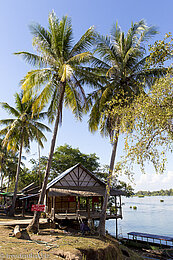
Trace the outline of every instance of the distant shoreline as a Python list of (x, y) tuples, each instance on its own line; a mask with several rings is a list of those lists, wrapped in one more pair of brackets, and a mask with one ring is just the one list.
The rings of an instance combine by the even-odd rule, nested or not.
[(168, 190), (152, 191), (140, 191), (136, 192), (133, 196), (143, 197), (146, 196), (173, 196), (173, 189), (170, 189)]

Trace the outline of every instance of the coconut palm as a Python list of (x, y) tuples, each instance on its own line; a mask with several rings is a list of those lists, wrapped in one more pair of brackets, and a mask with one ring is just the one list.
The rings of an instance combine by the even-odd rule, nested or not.
[[(105, 37), (98, 35), (97, 39), (96, 54), (101, 59), (94, 62), (99, 66), (103, 84), (97, 87), (95, 91), (88, 95), (86, 106), (87, 112), (90, 108), (89, 129), (93, 132), (100, 128), (102, 134), (110, 137), (112, 145), (112, 151), (109, 170), (109, 174), (107, 184), (108, 189), (105, 194), (103, 208), (100, 219), (100, 223), (99, 227), (101, 236), (105, 234), (105, 228), (106, 212), (112, 175), (114, 166), (119, 135), (121, 131), (121, 123), (123, 114), (119, 113), (115, 114), (112, 118), (112, 113), (105, 113), (105, 111), (111, 111), (113, 107), (118, 106), (124, 107), (131, 103), (136, 96), (148, 86), (150, 87), (156, 77), (165, 73), (165, 69), (146, 69), (145, 67), (147, 56), (145, 56), (145, 51), (144, 42), (157, 33), (155, 27), (148, 27), (142, 19), (139, 23), (132, 24), (126, 35), (121, 30), (117, 23), (112, 29), (110, 35)], [(112, 99), (114, 99), (114, 105), (109, 104)]]
[[(92, 27), (85, 32), (76, 44), (73, 44), (72, 29), (71, 21), (68, 17), (64, 17), (60, 21), (56, 16), (53, 11), (49, 16), (49, 28), (45, 29), (41, 25), (37, 24), (31, 26), (31, 32), (33, 35), (33, 46), (36, 50), (38, 54), (33, 54), (26, 52), (16, 53), (21, 56), (29, 63), (37, 67), (37, 69), (30, 71), (22, 81), (22, 87), (24, 90), (24, 100), (28, 99), (28, 93), (40, 93), (34, 106), (35, 112), (44, 105), (49, 103), (48, 111), (49, 119), (53, 122), (55, 118), (54, 130), (52, 140), (42, 188), (38, 203), (43, 204), (47, 182), (52, 160), (58, 128), (62, 120), (62, 112), (63, 106), (70, 107), (77, 118), (81, 119), (82, 111), (82, 104), (85, 98), (84, 91), (82, 87), (83, 82), (89, 83), (89, 77), (87, 73), (87, 67), (92, 55), (89, 51), (89, 49), (94, 39), (94, 28)], [(38, 224), (40, 213), (35, 212), (33, 220), (30, 226), (28, 229), (37, 231), (37, 222)]]
[(51, 130), (45, 125), (39, 122), (38, 120), (44, 118), (46, 114), (45, 112), (40, 113), (38, 118), (38, 113), (34, 113), (32, 108), (35, 98), (23, 103), (22, 104), (23, 93), (19, 94), (15, 93), (15, 100), (16, 106), (15, 108), (6, 103), (1, 103), (2, 108), (14, 117), (9, 119), (0, 120), (0, 123), (6, 126), (0, 130), (0, 135), (5, 136), (3, 140), (3, 146), (6, 146), (8, 151), (9, 150), (19, 151), (19, 155), (17, 167), (15, 185), (13, 199), (12, 204), (9, 215), (12, 216), (14, 215), (16, 198), (21, 161), (23, 147), (28, 151), (30, 147), (30, 142), (34, 140), (38, 142), (42, 148), (43, 146), (43, 140), (46, 141), (46, 138), (42, 131), (46, 130), (47, 132)]
[(5, 177), (8, 177), (8, 184), (7, 188), (8, 190), (9, 186), (10, 181), (16, 172), (17, 164), (17, 153), (15, 153), (11, 151), (7, 151), (7, 148), (2, 146), (2, 139), (0, 139), (0, 163), (1, 181), (1, 191), (3, 187), (3, 181)]

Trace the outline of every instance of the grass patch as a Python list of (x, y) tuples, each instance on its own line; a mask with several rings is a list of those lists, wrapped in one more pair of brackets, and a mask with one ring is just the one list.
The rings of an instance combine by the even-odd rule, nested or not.
[[(81, 259), (86, 256), (86, 259), (94, 260), (99, 259), (105, 259), (109, 260), (109, 258), (97, 258), (97, 255), (102, 256), (106, 250), (112, 248), (112, 243), (109, 241), (100, 239), (100, 238), (92, 236), (93, 237), (82, 237), (81, 235), (77, 234), (63, 233), (65, 232), (57, 229), (48, 229), (40, 230), (39, 234), (28, 234), (23, 229), (22, 234), (22, 238), (18, 239), (14, 237), (9, 237), (9, 233), (13, 231), (13, 227), (8, 227), (0, 226), (0, 255), (4, 257), (1, 259), (25, 259), (31, 257), (41, 256), (46, 259), (62, 259), (68, 256), (68, 255), (73, 256), (74, 259)], [(92, 251), (93, 258), (88, 258), (88, 256)], [(117, 254), (121, 254), (120, 250), (117, 248)], [(124, 258), (118, 257), (119, 260)]]
[(24, 260), (31, 258), (54, 259), (61, 259), (96, 260), (109, 260), (140, 259), (135, 255), (132, 259), (133, 253), (128, 251), (124, 247), (120, 249), (118, 242), (110, 236), (104, 239), (94, 235), (90, 236), (83, 236), (79, 233), (73, 233), (62, 231), (64, 230), (45, 228), (40, 230), (39, 234), (28, 234), (24, 228), (22, 231), (22, 238), (18, 239), (14, 237), (10, 237), (9, 235), (14, 229), (11, 227), (0, 226), (0, 256), (4, 259), (19, 259)]

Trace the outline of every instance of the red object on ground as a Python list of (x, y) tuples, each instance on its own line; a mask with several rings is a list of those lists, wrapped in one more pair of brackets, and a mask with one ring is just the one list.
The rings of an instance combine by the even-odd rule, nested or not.
[(33, 204), (31, 208), (31, 211), (44, 211), (45, 209), (45, 205), (39, 204), (41, 205), (37, 204)]

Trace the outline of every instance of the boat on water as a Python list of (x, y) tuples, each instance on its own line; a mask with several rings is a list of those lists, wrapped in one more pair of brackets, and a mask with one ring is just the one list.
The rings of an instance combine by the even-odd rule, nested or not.
[(127, 232), (128, 238), (122, 238), (121, 241), (122, 243), (130, 246), (146, 248), (150, 249), (157, 248), (172, 248), (172, 252), (173, 250), (173, 237), (157, 235), (145, 233), (135, 232), (129, 232), (128, 234)]

